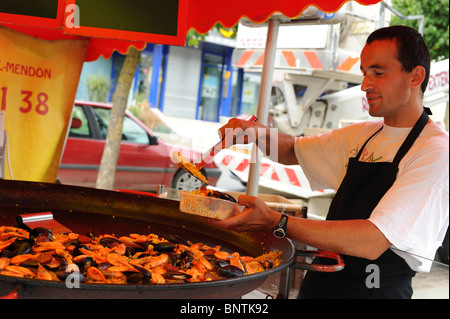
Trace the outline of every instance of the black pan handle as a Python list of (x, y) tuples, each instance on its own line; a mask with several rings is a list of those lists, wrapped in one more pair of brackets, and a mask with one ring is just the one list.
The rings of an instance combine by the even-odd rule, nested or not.
[(318, 250), (298, 250), (295, 252), (295, 256), (308, 257), (319, 257), (333, 259), (337, 262), (331, 265), (314, 264), (308, 263), (298, 262), (294, 262), (290, 267), (295, 269), (299, 269), (308, 270), (319, 272), (336, 272), (342, 270), (345, 266), (344, 262), (342, 258), (339, 254), (331, 252)]

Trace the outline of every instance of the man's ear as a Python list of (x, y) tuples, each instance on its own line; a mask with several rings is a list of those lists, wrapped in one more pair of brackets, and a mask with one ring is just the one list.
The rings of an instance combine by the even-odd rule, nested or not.
[(411, 73), (412, 75), (411, 87), (414, 87), (421, 86), (421, 85), (424, 80), (426, 75), (426, 71), (424, 67), (420, 65), (418, 65), (413, 69)]

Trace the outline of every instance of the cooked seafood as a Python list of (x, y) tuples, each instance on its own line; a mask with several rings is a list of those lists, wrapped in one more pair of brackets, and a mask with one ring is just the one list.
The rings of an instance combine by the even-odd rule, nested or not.
[(172, 155), (172, 159), (177, 165), (185, 170), (199, 180), (206, 184), (209, 184), (209, 181), (202, 174), (195, 165), (191, 163), (177, 151), (174, 151)]
[(212, 247), (202, 243), (192, 243), (172, 234), (165, 238), (152, 234), (131, 234), (119, 237), (107, 234), (96, 236), (92, 234), (87, 236), (74, 233), (56, 234), (41, 230), (32, 234), (19, 228), (2, 226), (0, 230), (0, 275), (58, 281), (63, 281), (76, 270), (81, 282), (92, 283), (125, 284), (175, 284), (225, 279), (231, 277), (250, 275), (276, 266), (281, 263), (282, 252), (270, 252), (257, 257), (243, 256), (236, 252), (228, 252), (222, 249), (220, 245)]
[(209, 197), (217, 198), (227, 200), (236, 203), (237, 201), (234, 197), (226, 193), (225, 193), (211, 189), (207, 189), (205, 186), (201, 186), (200, 188), (192, 192), (194, 194), (199, 195), (203, 195)]

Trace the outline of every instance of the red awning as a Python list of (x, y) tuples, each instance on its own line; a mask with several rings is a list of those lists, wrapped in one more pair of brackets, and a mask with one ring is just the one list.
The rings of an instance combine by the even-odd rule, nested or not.
[[(87, 62), (95, 61), (102, 56), (106, 59), (110, 58), (114, 51), (117, 51), (122, 54), (127, 54), (131, 44), (139, 50), (144, 49), (147, 44), (140, 42), (127, 41), (112, 39), (95, 38), (91, 37), (89, 40), (89, 44), (85, 60)], [(41, 39), (50, 40), (75, 39), (80, 38), (80, 37), (64, 34), (63, 29), (53, 29), (33, 27), (19, 25), (5, 24), (4, 26), (15, 30)]]
[[(201, 33), (207, 33), (216, 23), (220, 22), (224, 27), (228, 28), (234, 26), (242, 17), (246, 17), (256, 23), (261, 23), (266, 21), (276, 12), (281, 13), (287, 17), (292, 18), (300, 16), (303, 10), (310, 5), (316, 6), (322, 11), (329, 13), (338, 11), (347, 0), (232, 0), (222, 1), (200, 0), (188, 0), (187, 25), (188, 30), (192, 28)], [(382, 0), (357, 0), (357, 2), (363, 5), (367, 5), (376, 4)]]
[[(259, 23), (267, 21), (274, 13), (278, 12), (290, 18), (298, 17), (306, 7), (313, 5), (325, 12), (336, 12), (347, 0), (243, 0), (212, 1), (208, 0), (180, 0), (186, 10), (178, 14), (185, 14), (186, 28), (185, 32), (194, 29), (200, 33), (207, 33), (218, 21), (225, 27), (233, 27), (243, 16), (254, 22)], [(0, 23), (6, 27), (40, 38), (50, 40), (78, 38), (76, 36), (65, 34), (63, 30), (65, 7), (64, 0), (58, 0), (57, 19), (50, 23), (45, 19), (31, 19), (26, 16), (0, 14)], [(90, 41), (86, 61), (93, 61), (102, 56), (107, 59), (116, 50), (123, 54), (127, 53), (131, 44), (138, 49), (144, 49), (147, 43), (113, 39), (90, 37)], [(359, 4), (368, 5), (377, 3), (382, 0), (357, 0)], [(30, 21), (36, 20), (35, 26), (30, 26)]]

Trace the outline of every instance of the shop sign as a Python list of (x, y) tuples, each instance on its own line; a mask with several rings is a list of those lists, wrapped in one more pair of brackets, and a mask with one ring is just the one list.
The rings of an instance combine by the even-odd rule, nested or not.
[(55, 182), (58, 169), (69, 125), (79, 77), (85, 57), (88, 44), (88, 40), (70, 40), (48, 41), (35, 38), (4, 27), (0, 26), (0, 82), (0, 110), (4, 115), (4, 128), (7, 134), (7, 143), (9, 159), (5, 162), (11, 165), (5, 171), (5, 178), (10, 179), (49, 182)]
[(187, 0), (135, 0), (131, 1), (115, 0), (66, 0), (64, 32), (68, 34), (92, 37), (107, 38), (151, 43), (175, 45), (184, 45), (186, 40), (186, 22)]

